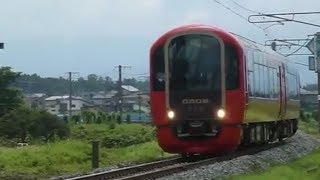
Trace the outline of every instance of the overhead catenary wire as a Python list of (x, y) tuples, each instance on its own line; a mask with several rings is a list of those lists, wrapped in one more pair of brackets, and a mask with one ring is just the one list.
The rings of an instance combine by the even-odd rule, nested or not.
[[(248, 18), (235, 11), (231, 8), (229, 7), (217, 0), (213, 0), (213, 1), (226, 9), (232, 13), (236, 15), (247, 22), (248, 22)], [(267, 32), (266, 29), (263, 28), (255, 24), (253, 24), (253, 25), (262, 30), (265, 34), (267, 36), (270, 38), (272, 38), (268, 36), (271, 36), (268, 34), (271, 34)]]
[(297, 49), (291, 53), (284, 56), (286, 56), (287, 57), (292, 55), (299, 51), (304, 47), (306, 46), (309, 41), (307, 41)]
[(229, 0), (231, 1), (236, 5), (241, 8), (245, 10), (250, 12), (255, 13), (262, 14), (260, 12), (252, 10), (240, 4), (234, 0)]

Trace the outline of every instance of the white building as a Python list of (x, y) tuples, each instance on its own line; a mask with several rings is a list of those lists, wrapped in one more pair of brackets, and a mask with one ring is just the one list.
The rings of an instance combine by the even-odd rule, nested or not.
[[(55, 115), (67, 115), (69, 111), (69, 96), (52, 96), (45, 99), (45, 108), (47, 111), (48, 112)], [(72, 96), (72, 105), (71, 110), (73, 115), (78, 114), (82, 111), (81, 110), (84, 106), (89, 104), (90, 103), (84, 100), (84, 99), (80, 97), (76, 97)]]
[(122, 85), (121, 88), (122, 86), (123, 95), (129, 95), (134, 93), (138, 93), (139, 91), (140, 90), (130, 85)]

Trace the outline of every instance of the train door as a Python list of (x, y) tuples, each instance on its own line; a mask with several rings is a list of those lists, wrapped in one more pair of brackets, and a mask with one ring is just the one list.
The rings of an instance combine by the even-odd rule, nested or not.
[(284, 119), (286, 112), (287, 101), (286, 98), (287, 95), (286, 90), (285, 69), (284, 64), (281, 64), (279, 67), (279, 74), (278, 78), (279, 82), (279, 102), (280, 108), (279, 115), (279, 119)]

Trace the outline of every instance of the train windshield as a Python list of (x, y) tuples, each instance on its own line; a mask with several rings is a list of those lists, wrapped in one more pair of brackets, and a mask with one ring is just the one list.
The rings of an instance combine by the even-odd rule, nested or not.
[(174, 38), (170, 43), (168, 49), (169, 56), (170, 90), (173, 91), (221, 91), (221, 60), (220, 45), (217, 39), (211, 36), (205, 35), (193, 34), (191, 35), (185, 35)]

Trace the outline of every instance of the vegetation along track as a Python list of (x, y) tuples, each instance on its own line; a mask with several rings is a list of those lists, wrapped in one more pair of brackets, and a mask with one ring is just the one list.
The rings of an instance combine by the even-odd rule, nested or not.
[(83, 176), (75, 177), (67, 180), (93, 180), (99, 179), (103, 180), (108, 179), (129, 180), (146, 179), (151, 179), (158, 178), (170, 175), (174, 173), (185, 171), (202, 166), (224, 161), (231, 160), (231, 159), (246, 155), (252, 155), (262, 151), (266, 150), (283, 145), (286, 141), (280, 141), (282, 142), (277, 142), (269, 144), (255, 146), (251, 147), (243, 148), (239, 148), (239, 150), (233, 153), (229, 154), (212, 157), (202, 157), (198, 159), (194, 159), (190, 161), (186, 161), (181, 158), (175, 156), (175, 157), (170, 159), (148, 163), (134, 166), (117, 169), (110, 171), (91, 174)]

